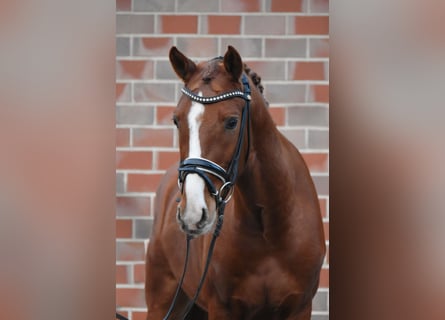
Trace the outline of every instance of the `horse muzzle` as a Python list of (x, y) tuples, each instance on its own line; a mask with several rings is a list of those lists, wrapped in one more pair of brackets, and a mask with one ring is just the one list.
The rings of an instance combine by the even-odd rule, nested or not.
[(180, 203), (177, 208), (177, 213), (176, 218), (181, 230), (188, 235), (195, 237), (207, 233), (211, 230), (214, 223), (216, 219), (216, 213), (214, 209), (212, 213), (206, 208), (201, 208), (200, 212), (198, 211), (190, 212), (189, 210), (182, 208)]

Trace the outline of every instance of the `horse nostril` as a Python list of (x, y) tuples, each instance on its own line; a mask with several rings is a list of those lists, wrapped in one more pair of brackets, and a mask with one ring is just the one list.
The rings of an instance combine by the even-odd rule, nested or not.
[(179, 206), (177, 208), (177, 220), (182, 222), (181, 214), (181, 210)]
[(202, 208), (202, 215), (200, 220), (196, 225), (198, 229), (200, 229), (204, 227), (205, 225), (206, 220), (207, 222), (208, 216), (208, 210), (204, 208)]

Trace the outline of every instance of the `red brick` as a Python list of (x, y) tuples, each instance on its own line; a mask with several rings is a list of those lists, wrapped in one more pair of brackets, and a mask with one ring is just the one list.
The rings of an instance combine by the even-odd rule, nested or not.
[(150, 211), (151, 203), (151, 199), (147, 197), (116, 197), (116, 203), (117, 217), (148, 216), (152, 213)]
[(302, 155), (310, 171), (314, 173), (327, 172), (328, 170), (328, 154), (326, 153), (303, 153)]
[(136, 55), (153, 56), (162, 56), (167, 57), (170, 49), (173, 44), (173, 39), (165, 37), (145, 37), (141, 39), (137, 39), (134, 41), (140, 41), (142, 47), (139, 51), (135, 53)]
[(292, 62), (289, 69), (294, 71), (291, 80), (326, 80), (324, 64), (323, 62)]
[(132, 320), (146, 320), (147, 314), (146, 312), (132, 311)]
[(163, 37), (145, 37), (141, 39), (143, 46), (149, 49), (166, 48), (172, 44), (172, 40), (171, 38)]
[(155, 192), (158, 186), (163, 175), (161, 174), (128, 174), (127, 187), (127, 192)]
[(132, 236), (132, 220), (128, 219), (117, 219), (116, 222), (116, 238), (131, 238)]
[(161, 18), (161, 32), (164, 33), (197, 33), (198, 20), (198, 16), (186, 15), (162, 15)]
[(300, 12), (302, 11), (302, 7), (301, 0), (271, 0), (271, 6), (270, 10), (273, 12)]
[(130, 91), (130, 85), (127, 83), (116, 83), (116, 101), (121, 102), (127, 102), (131, 100)]
[(320, 278), (319, 286), (322, 288), (329, 288), (329, 269), (321, 269)]
[(116, 291), (116, 300), (117, 306), (134, 307), (146, 308), (145, 299), (145, 294), (144, 289), (134, 288), (117, 288)]
[(328, 217), (327, 208), (327, 200), (325, 199), (319, 199), (319, 202), (321, 214), (322, 218), (326, 218)]
[(156, 110), (156, 122), (157, 124), (166, 125), (173, 125), (172, 119), (173, 115), (173, 113), (176, 107), (164, 106), (158, 106)]
[(152, 169), (153, 161), (153, 156), (152, 152), (146, 151), (116, 151), (116, 161), (117, 169), (139, 169), (143, 170)]
[(178, 164), (180, 158), (179, 156), (179, 152), (159, 151), (157, 155), (158, 156), (157, 161), (157, 169), (160, 170), (166, 170), (175, 164)]
[(123, 60), (118, 61), (120, 68), (117, 68), (117, 73), (116, 75), (117, 79), (152, 79), (154, 75), (153, 61), (139, 61)]
[(329, 85), (311, 85), (310, 88), (312, 102), (318, 102), (329, 103)]
[(223, 12), (255, 12), (260, 11), (261, 7), (261, 0), (223, 0), (225, 1), (221, 1), (221, 8)]
[(116, 10), (119, 11), (131, 11), (131, 0), (116, 0)]
[(294, 27), (295, 25), (295, 34), (306, 34), (325, 35), (329, 34), (329, 16), (298, 16), (294, 18), (295, 20)]
[(144, 243), (142, 242), (117, 242), (116, 247), (116, 257), (117, 261), (144, 261), (145, 257), (145, 250)]
[(207, 18), (208, 34), (239, 34), (241, 29), (240, 30), (241, 24), (241, 16), (217, 16), (209, 15)]
[(134, 282), (137, 284), (145, 283), (145, 264), (135, 264), (133, 268)]
[(116, 131), (116, 146), (118, 147), (122, 147), (129, 146), (130, 134), (130, 130), (126, 128), (117, 128)]
[(123, 265), (117, 265), (116, 268), (116, 283), (119, 284), (127, 284), (128, 282), (128, 271), (127, 266)]
[(137, 128), (133, 130), (133, 146), (147, 146), (154, 147), (152, 146), (172, 147), (173, 145), (174, 129), (161, 129), (141, 128)]
[(329, 222), (324, 222), (323, 225), (324, 232), (325, 238), (325, 240), (329, 240)]
[(325, 261), (326, 259), (325, 263), (329, 265), (330, 258), (329, 255), (330, 251), (329, 249), (329, 245), (327, 245), (326, 248), (326, 256), (324, 257), (326, 257)]
[(281, 126), (285, 125), (285, 122), (286, 112), (285, 108), (279, 107), (272, 107), (274, 108), (269, 108), (269, 112), (273, 120), (276, 125)]

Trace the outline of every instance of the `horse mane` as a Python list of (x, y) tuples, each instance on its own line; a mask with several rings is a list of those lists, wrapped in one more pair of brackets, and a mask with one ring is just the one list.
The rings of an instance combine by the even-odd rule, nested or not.
[(269, 107), (269, 103), (265, 98), (263, 93), (264, 89), (264, 87), (261, 82), (261, 76), (260, 76), (254, 71), (245, 63), (244, 64), (244, 72), (250, 77), (252, 81), (258, 89), (263, 97), (266, 104), (266, 107)]
[(264, 88), (261, 82), (261, 78), (257, 73), (250, 69), (251, 68), (244, 63), (244, 71), (251, 79), (253, 83), (254, 83), (261, 93), (262, 94), (263, 94)]

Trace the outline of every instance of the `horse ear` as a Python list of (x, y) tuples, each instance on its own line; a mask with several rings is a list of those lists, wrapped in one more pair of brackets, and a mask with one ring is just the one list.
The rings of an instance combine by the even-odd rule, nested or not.
[(229, 45), (227, 51), (224, 56), (223, 60), (224, 62), (224, 66), (227, 72), (232, 75), (233, 79), (233, 80), (238, 81), (242, 73), (243, 69), (243, 65), (242, 60), (239, 54), (235, 48)]
[(169, 56), (170, 62), (175, 72), (178, 76), (180, 78), (186, 83), (190, 78), (196, 69), (196, 64), (182, 53), (174, 46), (170, 49)]

